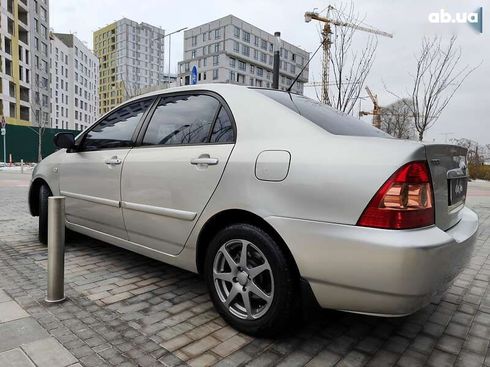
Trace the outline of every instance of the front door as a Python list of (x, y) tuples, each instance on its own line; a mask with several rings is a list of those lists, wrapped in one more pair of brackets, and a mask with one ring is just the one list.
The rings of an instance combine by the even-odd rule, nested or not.
[(131, 150), (126, 159), (124, 166), (121, 187), (123, 213), (129, 240), (164, 253), (176, 255), (181, 251), (193, 227), (217, 186), (222, 175), (234, 145), (234, 131), (228, 111), (215, 96), (204, 94), (194, 94), (161, 98), (145, 132), (141, 145)]
[(81, 137), (77, 141), (79, 146), (71, 152), (66, 153), (60, 168), (60, 191), (66, 198), (65, 202), (66, 218), (68, 222), (121, 238), (127, 239), (127, 233), (125, 229), (120, 202), (120, 184), (122, 168), (126, 157), (133, 145), (133, 137), (143, 115), (151, 103), (151, 98), (122, 106), (97, 123)]

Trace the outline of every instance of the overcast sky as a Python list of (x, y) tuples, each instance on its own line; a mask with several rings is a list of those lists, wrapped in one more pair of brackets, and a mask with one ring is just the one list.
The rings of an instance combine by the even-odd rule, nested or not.
[[(424, 36), (440, 35), (446, 39), (455, 33), (458, 37), (458, 44), (463, 50), (462, 64), (474, 66), (483, 63), (464, 83), (433, 128), (426, 134), (426, 140), (444, 142), (445, 138), (466, 137), (476, 140), (483, 144), (490, 144), (490, 89), (490, 8), (487, 1), (427, 0), (353, 0), (356, 10), (364, 18), (366, 23), (394, 35), (393, 39), (380, 37), (375, 62), (366, 84), (377, 94), (381, 105), (387, 105), (396, 99), (385, 91), (385, 87), (401, 95), (407, 90), (415, 63), (414, 57)], [(92, 48), (92, 33), (99, 28), (123, 17), (139, 22), (143, 21), (163, 28), (169, 32), (186, 26), (190, 28), (226, 15), (232, 14), (271, 33), (280, 31), (284, 40), (313, 52), (320, 43), (315, 23), (304, 23), (304, 12), (316, 8), (322, 10), (329, 4), (328, 0), (323, 1), (297, 0), (203, 0), (199, 1), (153, 0), (50, 0), (50, 25), (55, 32), (73, 32)], [(453, 14), (457, 12), (471, 12), (483, 6), (483, 34), (477, 33), (466, 24), (446, 25), (429, 23), (428, 14), (443, 9)], [(183, 33), (172, 37), (172, 72), (177, 70), (177, 62), (182, 59)], [(320, 81), (321, 56), (319, 52), (310, 65), (310, 80)], [(362, 101), (362, 108), (366, 110), (372, 107), (368, 101)], [(359, 35), (356, 41), (361, 45), (365, 36)], [(314, 88), (308, 88), (307, 95), (314, 96)], [(335, 7), (339, 1), (330, 1)], [(366, 121), (370, 121), (370, 117), (365, 117)]]

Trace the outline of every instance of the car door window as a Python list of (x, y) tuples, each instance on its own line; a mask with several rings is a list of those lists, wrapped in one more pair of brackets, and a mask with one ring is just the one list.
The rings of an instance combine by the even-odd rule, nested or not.
[(226, 111), (222, 106), (214, 124), (210, 139), (210, 143), (234, 143), (234, 135), (233, 126), (229, 115)]
[(220, 105), (217, 99), (207, 95), (191, 95), (187, 96), (170, 97), (161, 99), (149, 123), (147, 130), (143, 139), (143, 145), (165, 145), (188, 144), (199, 144), (208, 142), (209, 134), (217, 112)]
[(142, 116), (151, 104), (154, 99), (150, 98), (132, 103), (118, 109), (106, 117), (96, 125), (84, 136), (80, 150), (89, 151), (112, 148), (129, 147), (133, 145), (132, 138), (133, 134)]

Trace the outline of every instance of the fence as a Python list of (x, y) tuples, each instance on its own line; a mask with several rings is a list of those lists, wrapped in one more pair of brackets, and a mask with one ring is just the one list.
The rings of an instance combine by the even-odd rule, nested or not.
[[(6, 161), (9, 162), (9, 154), (12, 154), (12, 162), (18, 162), (22, 159), (26, 162), (37, 162), (38, 152), (38, 136), (36, 127), (30, 127), (14, 125), (6, 125)], [(43, 158), (54, 152), (56, 148), (53, 142), (53, 139), (56, 133), (63, 131), (72, 132), (78, 135), (79, 131), (45, 128), (42, 140), (42, 154)], [(4, 161), (3, 152), (3, 137), (0, 135), (0, 162)]]

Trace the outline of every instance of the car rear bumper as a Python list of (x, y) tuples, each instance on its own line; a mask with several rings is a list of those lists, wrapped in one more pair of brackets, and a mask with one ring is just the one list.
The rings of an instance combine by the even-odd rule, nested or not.
[(296, 262), (302, 277), (308, 281), (318, 302), (321, 307), (356, 312), (389, 316), (403, 316), (414, 312), (429, 303), (432, 297), (444, 291), (450, 283), (460, 272), (468, 262), (472, 253), (478, 227), (478, 217), (471, 209), (463, 208), (461, 215), (461, 221), (449, 230), (444, 231), (435, 226), (420, 229), (406, 230), (387, 230), (296, 219), (281, 217), (271, 217), (265, 218), (280, 234), (288, 246)]

